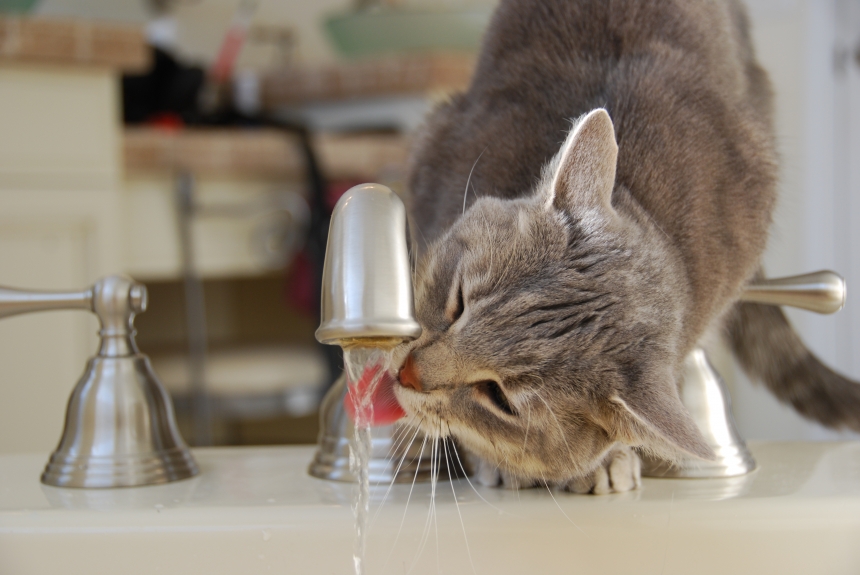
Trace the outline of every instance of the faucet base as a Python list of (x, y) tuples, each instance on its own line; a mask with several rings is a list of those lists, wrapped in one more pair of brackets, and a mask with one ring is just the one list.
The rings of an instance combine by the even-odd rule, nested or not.
[[(425, 444), (425, 437), (422, 433), (396, 423), (390, 426), (373, 427), (371, 454), (369, 462), (369, 479), (371, 483), (398, 483), (429, 482), (435, 470), (440, 479), (464, 477), (465, 473), (457, 461), (451, 446), (447, 446), (448, 460), (443, 456), (437, 465), (432, 463), (429, 446)], [(330, 389), (321, 405), (321, 427), (317, 450), (308, 470), (310, 475), (322, 479), (345, 482), (356, 482), (357, 479), (350, 469), (350, 439), (355, 431), (352, 422), (344, 410), (343, 403), (347, 390), (346, 377), (342, 376)], [(444, 447), (440, 446), (440, 453), (445, 453)]]
[(148, 358), (143, 353), (124, 357), (108, 357), (98, 356), (91, 358), (84, 375), (75, 387), (68, 405), (64, 433), (57, 448), (51, 456), (41, 477), (42, 483), (58, 487), (91, 488), (129, 487), (159, 484), (187, 478), (199, 474), (199, 468), (177, 430), (170, 398), (153, 372)]

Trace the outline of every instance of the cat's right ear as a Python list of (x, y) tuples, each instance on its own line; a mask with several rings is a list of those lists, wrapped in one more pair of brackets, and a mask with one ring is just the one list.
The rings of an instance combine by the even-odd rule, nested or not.
[(615, 139), (614, 128), (609, 115), (605, 109), (600, 108), (592, 111), (577, 121), (558, 154), (551, 164), (553, 170), (546, 205), (567, 212), (575, 212), (590, 208), (597, 208), (602, 211), (614, 213), (611, 203), (611, 197), (615, 182), (618, 147)]
[(676, 459), (679, 451), (706, 460), (713, 460), (715, 455), (681, 401), (674, 381), (667, 375), (651, 380), (650, 385), (627, 388), (609, 398), (611, 416), (608, 431), (618, 440), (629, 445), (640, 446), (664, 459), (671, 461)]

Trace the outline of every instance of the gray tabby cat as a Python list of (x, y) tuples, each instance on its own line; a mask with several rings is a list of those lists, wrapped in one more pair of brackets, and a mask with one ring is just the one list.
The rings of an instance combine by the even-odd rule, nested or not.
[(413, 242), (421, 254), (416, 277), (416, 313), (425, 333), (400, 351), (405, 359), (394, 393), (413, 422), (430, 435), (452, 435), (480, 460), (478, 475), (485, 484), (519, 486), (545, 484), (582, 492), (626, 491), (640, 484), (636, 446), (670, 460), (682, 452), (706, 459), (713, 456), (680, 401), (677, 388), (683, 357), (709, 333), (726, 332), (744, 368), (805, 415), (829, 425), (860, 429), (860, 386), (833, 374), (805, 349), (778, 308), (735, 303), (744, 285), (758, 271), (775, 200), (777, 168), (769, 81), (754, 57), (744, 8), (734, 0), (502, 0), (487, 34), (471, 87), (433, 113), (416, 147), (410, 181)]

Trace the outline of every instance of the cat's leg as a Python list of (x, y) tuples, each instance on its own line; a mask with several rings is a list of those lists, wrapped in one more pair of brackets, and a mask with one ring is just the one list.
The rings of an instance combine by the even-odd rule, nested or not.
[(618, 492), (626, 492), (638, 488), (641, 484), (641, 464), (638, 456), (633, 449), (627, 446), (620, 445), (613, 448), (601, 464), (589, 475), (572, 479), (565, 487), (566, 490), (576, 493), (589, 493), (600, 495)]

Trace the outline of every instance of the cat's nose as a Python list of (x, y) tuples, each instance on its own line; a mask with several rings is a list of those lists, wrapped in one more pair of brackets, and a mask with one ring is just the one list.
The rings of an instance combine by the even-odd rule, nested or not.
[(413, 355), (408, 355), (404, 364), (399, 373), (399, 380), (402, 386), (421, 392), (422, 388), (418, 375), (416, 372), (414, 364)]

